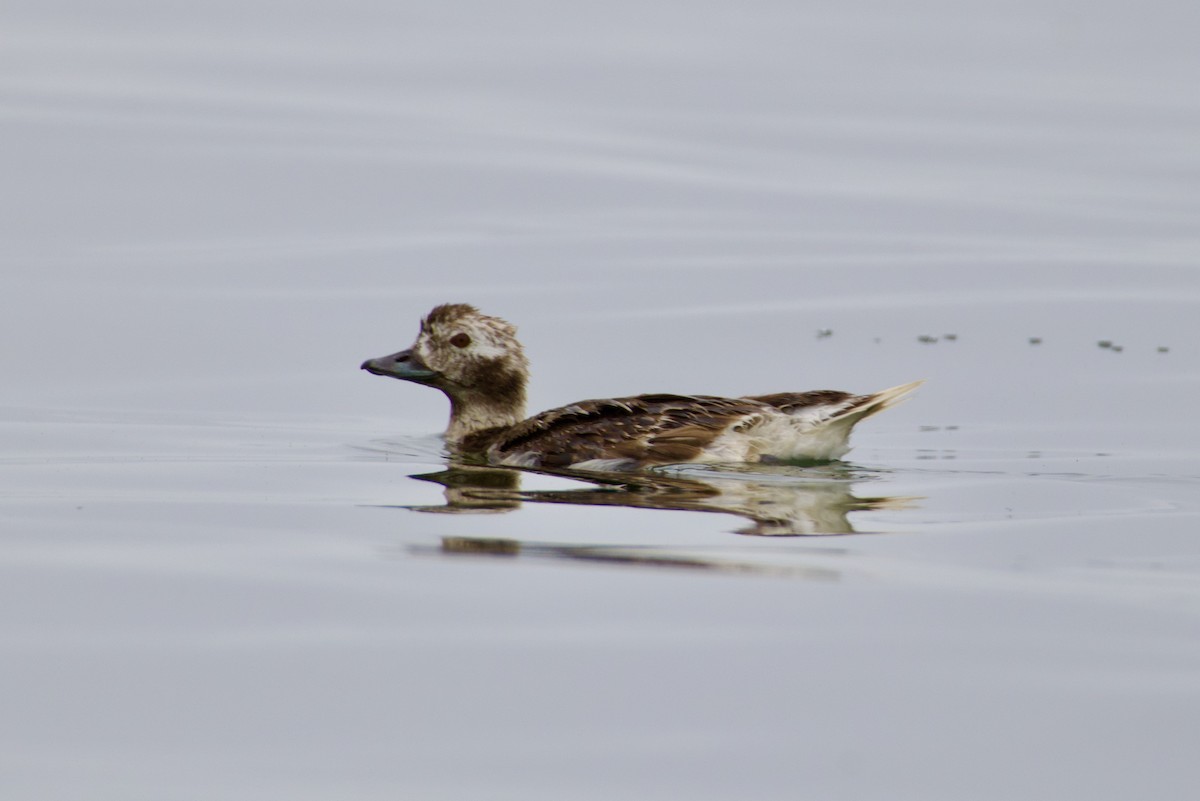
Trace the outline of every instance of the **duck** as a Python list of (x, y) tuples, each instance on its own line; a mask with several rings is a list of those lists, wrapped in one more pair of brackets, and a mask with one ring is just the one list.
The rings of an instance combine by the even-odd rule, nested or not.
[(592, 471), (627, 471), (678, 464), (833, 461), (848, 453), (850, 432), (858, 422), (906, 399), (924, 381), (916, 381), (865, 395), (836, 390), (819, 390), (733, 397), (656, 393), (625, 397), (585, 400), (526, 417), (526, 392), (531, 368), (513, 325), (498, 317), (486, 315), (468, 303), (448, 303), (437, 306), (421, 319), (416, 341), (408, 349), (362, 362), (361, 370), (441, 390), (450, 402), (450, 420), (443, 437), (451, 454), (497, 466)]

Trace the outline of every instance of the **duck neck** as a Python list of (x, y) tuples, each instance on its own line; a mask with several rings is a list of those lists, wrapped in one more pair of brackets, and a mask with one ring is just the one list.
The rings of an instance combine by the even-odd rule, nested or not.
[(467, 437), (488, 429), (504, 428), (515, 425), (525, 418), (525, 392), (523, 384), (514, 391), (498, 397), (493, 395), (482, 396), (472, 393), (448, 394), (451, 404), (450, 422), (445, 434), (446, 442), (454, 447), (460, 446)]

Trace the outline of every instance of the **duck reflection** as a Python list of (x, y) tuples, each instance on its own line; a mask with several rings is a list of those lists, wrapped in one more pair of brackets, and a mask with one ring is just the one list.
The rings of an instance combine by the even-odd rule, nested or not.
[(841, 580), (841, 570), (810, 564), (795, 564), (793, 560), (770, 561), (771, 554), (746, 554), (740, 559), (727, 553), (714, 554), (701, 551), (682, 552), (677, 548), (667, 549), (647, 546), (547, 543), (534, 543), (512, 539), (464, 537), (443, 537), (439, 549), (412, 545), (410, 552), (495, 557), (528, 557), (575, 561), (606, 565), (679, 569), (796, 578), (810, 581), (833, 582)]
[[(853, 512), (909, 508), (916, 499), (904, 497), (858, 496), (852, 492), (854, 485), (868, 479), (868, 474), (842, 463), (804, 467), (789, 465), (756, 465), (749, 467), (688, 466), (672, 473), (654, 472), (615, 474), (568, 471), (525, 470), (457, 464), (445, 470), (411, 477), (443, 485), (446, 504), (439, 506), (409, 506), (404, 508), (425, 512), (448, 513), (500, 513), (515, 510), (524, 502), (715, 512), (736, 515), (750, 522), (736, 533), (763, 536), (847, 535), (856, 531), (847, 516)], [(562, 489), (521, 490), (523, 472), (577, 480), (585, 486)]]

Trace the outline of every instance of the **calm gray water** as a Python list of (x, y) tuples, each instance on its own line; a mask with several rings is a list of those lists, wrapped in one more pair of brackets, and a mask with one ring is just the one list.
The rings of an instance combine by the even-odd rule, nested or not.
[[(1200, 93), (1195, 3), (840, 4), (609, 3), (589, 9), (556, 3), (108, 2), (9, 3), (0, 32), (0, 269), (0, 522), (0, 784), (6, 797), (115, 800), (307, 799), (1193, 799), (1200, 776), (1200, 426)], [(360, 361), (408, 345), (421, 314), (443, 301), (468, 301), (518, 324), (535, 370), (530, 407), (647, 391), (745, 394), (830, 387), (865, 392), (925, 377), (917, 398), (862, 425), (845, 464), (811, 468), (686, 468), (635, 479), (633, 492), (554, 476), (449, 471), (438, 438), (448, 410), (437, 392), (360, 374)]]

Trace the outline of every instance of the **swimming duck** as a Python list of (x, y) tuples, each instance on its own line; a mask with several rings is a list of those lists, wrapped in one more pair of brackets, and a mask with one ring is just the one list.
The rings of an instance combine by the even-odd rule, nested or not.
[(847, 453), (850, 431), (858, 421), (896, 404), (924, 382), (917, 381), (866, 395), (830, 390), (772, 394), (737, 398), (665, 394), (582, 401), (525, 418), (526, 388), (530, 367), (513, 325), (464, 303), (438, 305), (421, 320), (419, 334), (410, 349), (363, 362), (361, 370), (438, 388), (450, 399), (451, 413), (445, 439), (452, 451), (498, 465), (596, 470), (626, 470), (666, 464), (836, 459)]

